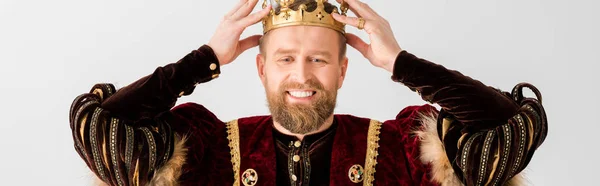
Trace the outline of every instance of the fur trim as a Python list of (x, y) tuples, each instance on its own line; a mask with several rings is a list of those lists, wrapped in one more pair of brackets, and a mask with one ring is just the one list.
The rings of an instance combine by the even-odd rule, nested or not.
[(506, 184), (506, 186), (515, 186), (530, 185), (530, 183), (525, 177), (523, 172), (520, 173), (516, 175), (512, 178)]
[(95, 175), (93, 174), (95, 173), (90, 172), (91, 176), (93, 177), (92, 184), (92, 185), (97, 186), (109, 186), (109, 185), (105, 183), (99, 178)]
[(148, 185), (172, 186), (178, 185), (178, 180), (181, 173), (181, 169), (185, 162), (187, 154), (187, 149), (184, 145), (186, 140), (186, 136), (179, 139), (179, 137), (175, 137), (175, 145), (174, 149), (173, 154), (169, 161), (162, 166), (155, 174), (151, 181), (150, 181)]
[[(176, 135), (175, 137), (173, 154), (170, 159), (159, 169), (155, 173), (154, 177), (149, 181), (148, 185), (155, 186), (174, 186), (179, 185), (178, 182), (179, 177), (181, 174), (181, 167), (185, 164), (187, 153), (187, 149), (185, 146), (185, 142), (187, 139), (187, 137), (180, 137)], [(94, 179), (93, 181), (93, 185), (100, 186), (109, 186), (92, 173)]]
[(463, 185), (461, 181), (456, 175), (445, 152), (444, 147), (441, 140), (439, 139), (437, 129), (437, 117), (435, 113), (430, 113), (426, 115), (424, 113), (421, 117), (421, 120), (423, 128), (420, 130), (415, 131), (421, 142), (420, 150), (421, 154), (420, 159), (423, 163), (432, 165), (431, 174), (433, 180), (439, 183), (443, 186), (450, 186)]
[[(419, 138), (421, 140), (421, 144), (420, 148), (421, 152), (420, 160), (426, 164), (431, 164), (431, 175), (433, 180), (444, 186), (457, 186), (464, 185), (458, 177), (457, 177), (447, 156), (442, 142), (438, 135), (437, 126), (437, 114), (433, 113), (429, 113), (427, 114), (422, 114), (420, 119), (423, 127), (420, 129), (414, 132)], [(507, 186), (516, 186), (525, 185), (527, 181), (521, 173), (508, 180)]]

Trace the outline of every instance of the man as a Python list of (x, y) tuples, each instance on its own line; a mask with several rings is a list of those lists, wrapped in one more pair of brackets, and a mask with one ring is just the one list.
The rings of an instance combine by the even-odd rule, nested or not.
[[(192, 52), (176, 63), (157, 68), (155, 72), (117, 91), (109, 84), (100, 84), (93, 87), (91, 92), (77, 97), (71, 107), (70, 120), (76, 150), (99, 179), (109, 185), (368, 185), (520, 185), (519, 174), (527, 165), (545, 138), (548, 128), (538, 89), (528, 84), (518, 84), (511, 93), (499, 91), (461, 74), (417, 57), (400, 48), (394, 37), (388, 22), (367, 5), (357, 0), (340, 1), (340, 10), (324, 0), (277, 0), (263, 4), (263, 10), (250, 14), (258, 0), (243, 0), (227, 14), (209, 43)], [(401, 83), (418, 93), (424, 100), (442, 106), (440, 111), (429, 105), (405, 107), (394, 119), (382, 122), (350, 115), (333, 114), (337, 92), (345, 79), (348, 60), (345, 56), (346, 43), (358, 50), (374, 65), (390, 72), (394, 81)], [(246, 117), (227, 122), (221, 121), (209, 110), (195, 103), (187, 103), (174, 107), (178, 97), (191, 94), (196, 84), (208, 82), (220, 75), (220, 66), (230, 64), (241, 52), (256, 46), (261, 47), (256, 62), (258, 73), (266, 91), (271, 115)], [(264, 36), (257, 35), (240, 40), (243, 29), (260, 21), (264, 26)], [(366, 43), (353, 34), (345, 33), (344, 25), (354, 26), (368, 33), (371, 43)], [(532, 89), (539, 99), (524, 98), (521, 91), (526, 87)], [(347, 6), (359, 17), (346, 17)]]

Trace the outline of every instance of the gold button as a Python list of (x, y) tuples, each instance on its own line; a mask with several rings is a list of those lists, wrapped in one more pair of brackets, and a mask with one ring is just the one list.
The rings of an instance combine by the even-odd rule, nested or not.
[(301, 146), (301, 142), (299, 141), (295, 141), (294, 146), (296, 147), (300, 147)]
[(219, 74), (213, 74), (212, 77), (213, 79), (219, 77)]
[(293, 181), (296, 181), (297, 179), (296, 175), (292, 175), (291, 177)]
[(293, 161), (296, 162), (298, 162), (300, 160), (300, 156), (298, 155), (294, 155), (293, 157)]
[(181, 91), (179, 95), (180, 97), (184, 95), (184, 91)]
[(211, 63), (209, 67), (210, 69), (211, 70), (215, 70), (217, 66), (215, 63)]

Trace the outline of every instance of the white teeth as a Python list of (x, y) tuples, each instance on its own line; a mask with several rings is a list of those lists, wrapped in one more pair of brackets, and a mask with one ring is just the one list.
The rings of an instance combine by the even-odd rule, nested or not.
[(289, 91), (289, 94), (293, 96), (293, 97), (297, 97), (302, 98), (308, 97), (313, 95), (313, 92), (311, 91)]

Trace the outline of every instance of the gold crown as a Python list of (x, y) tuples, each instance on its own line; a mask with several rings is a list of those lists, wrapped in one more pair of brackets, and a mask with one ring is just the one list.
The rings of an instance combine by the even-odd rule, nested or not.
[[(349, 6), (343, 0), (340, 6), (340, 12), (338, 8), (328, 3), (328, 0), (269, 0), (272, 7), (269, 14), (262, 20), (263, 26), (263, 33), (266, 33), (274, 29), (289, 26), (307, 25), (308, 26), (319, 26), (329, 28), (345, 34), (345, 24), (337, 21), (330, 15), (333, 13), (337, 13), (345, 17)], [(268, 0), (264, 0), (262, 7), (266, 9)]]

